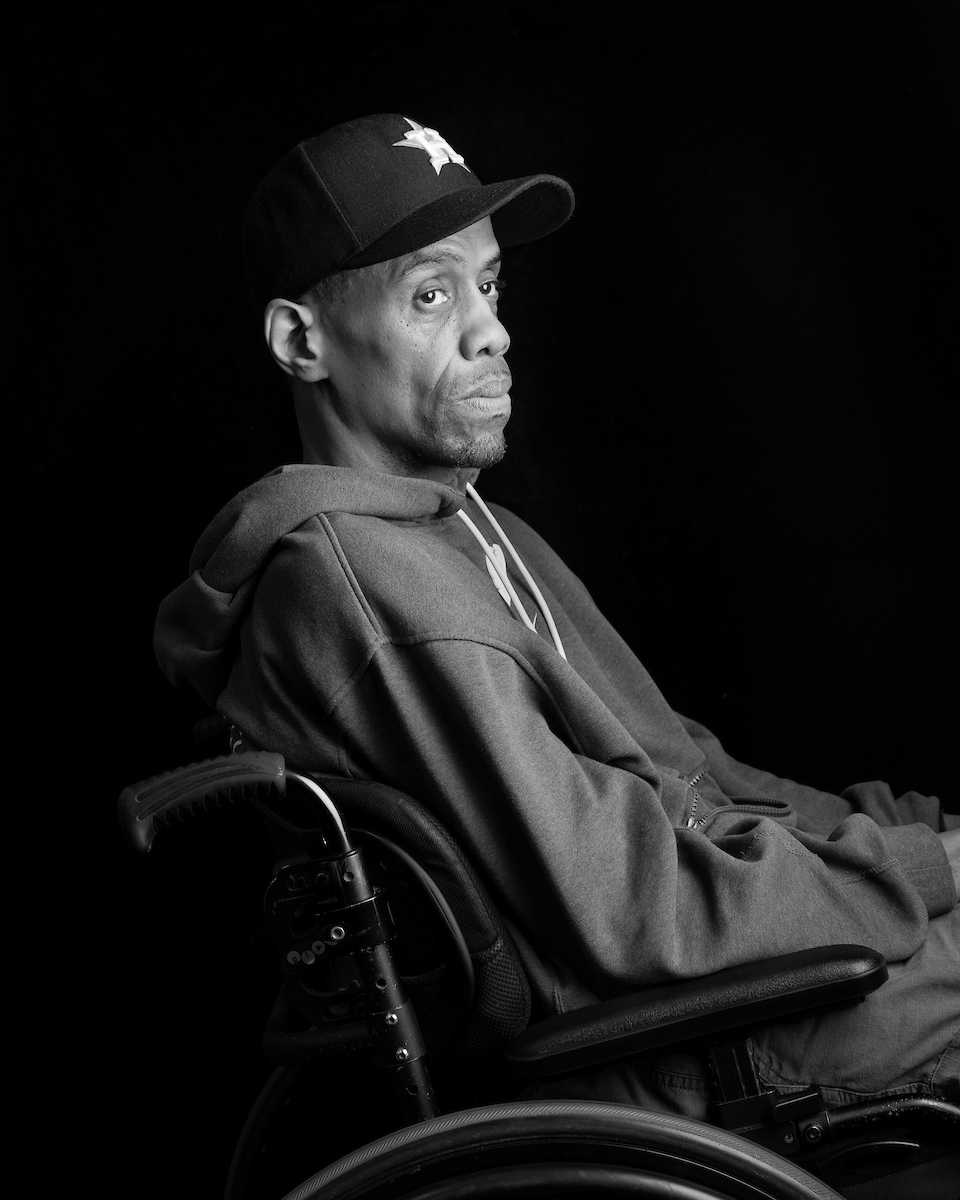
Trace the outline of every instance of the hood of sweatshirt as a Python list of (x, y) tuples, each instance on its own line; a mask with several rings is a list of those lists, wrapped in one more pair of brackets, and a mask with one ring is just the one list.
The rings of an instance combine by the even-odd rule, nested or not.
[(175, 686), (192, 685), (212, 708), (227, 683), (235, 651), (235, 639), (259, 578), (278, 541), (314, 515), (344, 513), (409, 522), (427, 522), (453, 515), (463, 504), (463, 496), (452, 488), (430, 481), (338, 467), (298, 464), (280, 467), (238, 494), (211, 522), (201, 536), (191, 556), (188, 578), (161, 603), (155, 630), (154, 645), (160, 667)]

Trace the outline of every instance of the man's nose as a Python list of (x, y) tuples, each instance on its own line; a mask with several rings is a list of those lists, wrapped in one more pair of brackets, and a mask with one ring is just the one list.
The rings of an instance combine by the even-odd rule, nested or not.
[(510, 339), (506, 329), (493, 310), (489, 301), (478, 294), (473, 298), (465, 315), (461, 336), (461, 352), (464, 358), (470, 360), (487, 355), (494, 357), (504, 354), (509, 347)]

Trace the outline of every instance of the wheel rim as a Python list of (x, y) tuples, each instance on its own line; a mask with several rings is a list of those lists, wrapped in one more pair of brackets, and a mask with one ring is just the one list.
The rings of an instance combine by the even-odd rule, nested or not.
[(516, 1169), (532, 1163), (568, 1168), (585, 1162), (659, 1176), (701, 1188), (701, 1194), (749, 1200), (837, 1200), (836, 1192), (787, 1160), (734, 1134), (697, 1122), (613, 1104), (561, 1101), (505, 1104), (459, 1112), (398, 1131), (364, 1147), (319, 1172), (289, 1193), (285, 1200), (412, 1200), (431, 1187), (469, 1181), (469, 1176), (496, 1169)]

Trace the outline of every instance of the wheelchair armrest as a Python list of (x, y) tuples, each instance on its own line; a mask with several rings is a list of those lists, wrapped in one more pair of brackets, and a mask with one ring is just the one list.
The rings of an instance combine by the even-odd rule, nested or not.
[(653, 988), (583, 1008), (532, 1024), (508, 1046), (505, 1056), (516, 1074), (528, 1077), (553, 1076), (733, 1031), (800, 1016), (813, 1009), (828, 1008), (859, 1000), (886, 981), (887, 970), (883, 956), (867, 947), (840, 945), (802, 951), (732, 968), (692, 980)]

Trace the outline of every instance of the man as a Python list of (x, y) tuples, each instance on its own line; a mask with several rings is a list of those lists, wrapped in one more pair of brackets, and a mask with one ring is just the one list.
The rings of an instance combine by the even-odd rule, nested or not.
[[(849, 942), (873, 945), (891, 960), (891, 980), (861, 1008), (768, 1031), (752, 1043), (761, 1077), (776, 1087), (821, 1083), (831, 1104), (877, 1094), (948, 1094), (960, 1075), (960, 966), (957, 904), (960, 830), (946, 830), (937, 800), (871, 783), (830, 795), (734, 762), (705, 728), (676, 714), (574, 577), (537, 535), (509, 512), (487, 510), (473, 485), (480, 470), (500, 459), (510, 410), (507, 332), (499, 319), (500, 247), (545, 235), (571, 215), (573, 198), (566, 183), (546, 174), (481, 187), (464, 160), (435, 130), (390, 113), (349, 122), (297, 146), (255, 191), (244, 225), (248, 272), (270, 352), (289, 381), (302, 437), (304, 464), (282, 468), (241, 493), (210, 525), (194, 551), (190, 578), (164, 602), (157, 625), (157, 655), (172, 681), (189, 683), (261, 745), (282, 751), (299, 769), (382, 780), (410, 793), (438, 814), (477, 865), (512, 927), (541, 1009), (547, 1014), (648, 985), (822, 944)], [(697, 1063), (676, 1057), (604, 1070), (559, 1086), (559, 1094), (590, 1094), (706, 1116), (706, 1086)]]

